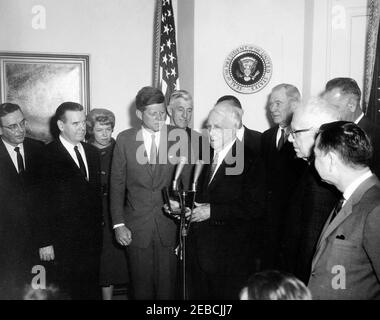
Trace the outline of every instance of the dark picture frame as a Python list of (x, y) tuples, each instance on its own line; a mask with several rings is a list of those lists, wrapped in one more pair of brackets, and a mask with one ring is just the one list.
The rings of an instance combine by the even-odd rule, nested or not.
[(80, 103), (85, 108), (86, 114), (90, 108), (90, 96), (89, 55), (24, 53), (12, 52), (0, 52), (0, 103), (9, 102), (19, 104), (27, 120), (27, 136), (40, 140), (46, 143), (52, 140), (52, 136), (50, 122), (58, 106), (65, 101), (70, 101)]

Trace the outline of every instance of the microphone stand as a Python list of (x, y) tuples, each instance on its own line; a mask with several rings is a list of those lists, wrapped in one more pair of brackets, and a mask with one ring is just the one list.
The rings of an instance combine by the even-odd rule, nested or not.
[(180, 214), (180, 218), (179, 237), (180, 241), (179, 246), (179, 257), (181, 262), (182, 288), (182, 300), (188, 300), (187, 293), (187, 281), (186, 272), (187, 268), (186, 263), (186, 241), (188, 233), (189, 233), (190, 221), (187, 224), (186, 213), (186, 199), (189, 193), (193, 193), (193, 197), (191, 205), (191, 212), (190, 219), (191, 217), (194, 206), (195, 194), (195, 190), (188, 191), (182, 190), (181, 191), (177, 190), (178, 198), (179, 196), (180, 210), (181, 208)]

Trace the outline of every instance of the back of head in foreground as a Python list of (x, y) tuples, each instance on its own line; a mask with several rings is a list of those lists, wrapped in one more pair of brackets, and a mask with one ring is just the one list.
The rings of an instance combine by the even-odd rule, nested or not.
[(246, 285), (242, 290), (240, 294), (240, 300), (312, 300), (311, 294), (308, 288), (304, 284), (304, 283), (292, 275), (273, 270), (269, 270), (257, 273), (256, 273), (250, 277)]

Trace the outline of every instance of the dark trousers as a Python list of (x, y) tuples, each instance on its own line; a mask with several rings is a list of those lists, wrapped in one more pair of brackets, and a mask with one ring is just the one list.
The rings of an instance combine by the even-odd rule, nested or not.
[(249, 275), (235, 274), (223, 275), (207, 273), (202, 269), (199, 263), (197, 255), (193, 255), (187, 259), (188, 263), (187, 274), (187, 289), (189, 300), (238, 300), (240, 291), (245, 285)]
[(99, 285), (99, 267), (100, 255), (98, 251), (94, 253), (85, 255), (84, 254), (73, 257), (57, 257), (53, 264), (47, 266), (47, 278), (48, 284), (52, 284), (57, 285), (63, 298), (63, 299), (78, 300), (101, 300), (101, 289)]
[(177, 274), (177, 258), (174, 252), (175, 247), (167, 247), (162, 245), (157, 230), (155, 230), (151, 241), (147, 248), (139, 248), (131, 246), (127, 248), (128, 261), (130, 269), (132, 292), (132, 298), (138, 300), (160, 300), (175, 299), (175, 293)]

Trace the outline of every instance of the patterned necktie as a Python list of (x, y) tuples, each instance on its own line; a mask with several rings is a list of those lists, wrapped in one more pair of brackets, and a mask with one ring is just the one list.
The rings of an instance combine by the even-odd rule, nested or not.
[(87, 178), (87, 173), (85, 165), (82, 157), (79, 151), (77, 146), (75, 146), (74, 149), (75, 152), (79, 163), (80, 169), (83, 175)]
[(155, 140), (155, 134), (152, 134), (151, 136), (152, 142), (151, 140), (150, 156), (149, 160), (151, 167), (152, 170), (154, 171), (157, 160), (157, 148)]
[(343, 196), (342, 196), (337, 203), (333, 210), (333, 212), (329, 223), (331, 224), (331, 223), (342, 208), (343, 204), (345, 200)]
[(25, 171), (24, 165), (23, 158), (20, 152), (20, 148), (19, 147), (15, 147), (14, 150), (17, 154), (17, 161), (18, 169), (18, 173), (21, 174)]
[(278, 142), (277, 149), (280, 150), (281, 150), (281, 149), (283, 146), (285, 142), (285, 133), (283, 128), (281, 128), (281, 134), (280, 138)]
[(218, 153), (215, 153), (212, 164), (211, 163), (211, 167), (209, 177), (209, 184), (210, 184), (213, 178), (213, 176), (216, 170), (218, 161)]

